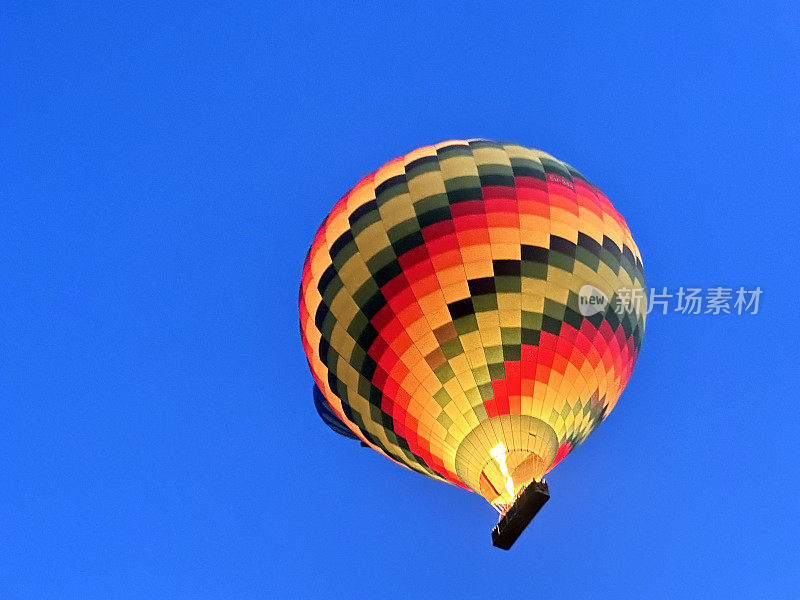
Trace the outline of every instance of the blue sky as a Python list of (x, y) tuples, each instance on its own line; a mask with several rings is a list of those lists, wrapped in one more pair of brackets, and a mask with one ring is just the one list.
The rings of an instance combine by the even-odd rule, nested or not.
[[(369, 5), (244, 1), (232, 8), (214, 4), (10, 3), (0, 15), (0, 307), (0, 595), (4, 598), (427, 598), (482, 597), (667, 598), (796, 597), (798, 586), (798, 364), (797, 171), (800, 161), (797, 77), (800, 70), (800, 12), (794, 3), (491, 3)], [(479, 497), (408, 472), (328, 431), (314, 413), (309, 375), (299, 340), (296, 302), (302, 261), (317, 226), (334, 202), (365, 173), (419, 145), (474, 135), (539, 147), (574, 165), (604, 190), (627, 219), (644, 257), (650, 286), (762, 287), (759, 315), (652, 315), (634, 376), (612, 416), (549, 476), (552, 499), (510, 553), (491, 548), (489, 534), (496, 513)]]

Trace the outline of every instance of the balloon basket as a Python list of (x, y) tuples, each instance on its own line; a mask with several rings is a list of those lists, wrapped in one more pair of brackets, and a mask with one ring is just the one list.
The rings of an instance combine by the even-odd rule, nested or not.
[(522, 492), (507, 511), (501, 517), (492, 531), (492, 541), (494, 546), (505, 550), (509, 550), (542, 507), (550, 498), (549, 489), (547, 483), (543, 481), (539, 482), (533, 481)]

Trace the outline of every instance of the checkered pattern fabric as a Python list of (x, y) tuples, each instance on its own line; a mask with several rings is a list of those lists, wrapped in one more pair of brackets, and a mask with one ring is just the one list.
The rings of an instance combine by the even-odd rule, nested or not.
[[(630, 376), (644, 333), (646, 305), (618, 314), (612, 304), (622, 290), (644, 290), (642, 259), (626, 224), (603, 194), (570, 166), (539, 150), (485, 140), (464, 140), (426, 146), (390, 162), (363, 179), (336, 204), (319, 229), (304, 264), (300, 294), (300, 323), (303, 344), (314, 379), (334, 413), (366, 444), (404, 466), (475, 491), (494, 504), (507, 504), (525, 485), (540, 478), (589, 435), (614, 406)], [(599, 313), (584, 317), (579, 308), (579, 290), (588, 283), (612, 301)]]

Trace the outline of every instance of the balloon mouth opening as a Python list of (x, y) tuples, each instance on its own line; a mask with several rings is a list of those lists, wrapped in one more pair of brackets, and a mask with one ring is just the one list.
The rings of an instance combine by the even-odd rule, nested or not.
[(478, 493), (500, 512), (505, 512), (528, 485), (533, 481), (540, 481), (549, 466), (547, 460), (530, 450), (522, 449), (512, 449), (503, 453), (495, 452), (498, 456), (493, 456), (493, 461), (489, 461), (481, 471)]
[(456, 471), (462, 482), (469, 488), (480, 495), (501, 512), (505, 511), (532, 481), (540, 481), (552, 464), (556, 456), (558, 445), (557, 435), (551, 426), (540, 419), (527, 415), (499, 415), (482, 422), (468, 433), (459, 445), (456, 452)]

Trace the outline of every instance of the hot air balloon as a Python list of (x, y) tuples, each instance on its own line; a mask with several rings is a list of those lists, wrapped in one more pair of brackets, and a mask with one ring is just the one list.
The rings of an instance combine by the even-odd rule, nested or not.
[(426, 146), (389, 162), (359, 182), (337, 202), (317, 232), (304, 263), (299, 302), (301, 337), (326, 422), (404, 467), (480, 494), (502, 514), (492, 534), (495, 546), (508, 548), (550, 495), (543, 476), (586, 439), (615, 406), (628, 380), (641, 346), (647, 314), (642, 259), (626, 223), (605, 195), (574, 168), (543, 152), (514, 144), (472, 138)]

